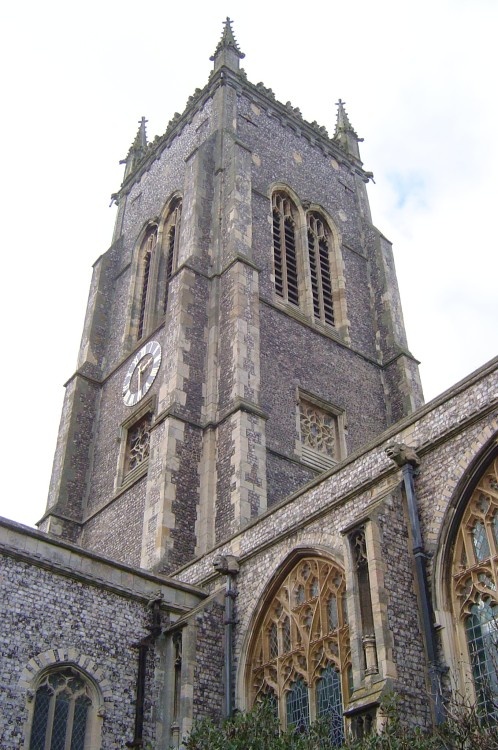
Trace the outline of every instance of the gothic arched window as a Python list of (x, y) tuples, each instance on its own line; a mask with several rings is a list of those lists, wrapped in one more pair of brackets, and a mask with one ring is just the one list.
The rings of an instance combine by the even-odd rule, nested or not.
[(273, 281), (276, 297), (296, 308), (311, 321), (347, 334), (346, 325), (347, 317), (344, 276), (339, 237), (330, 219), (326, 219), (320, 208), (311, 206), (306, 210), (297, 197), (292, 199), (286, 189), (276, 189), (272, 196)]
[(151, 222), (143, 232), (135, 262), (135, 267), (130, 334), (130, 344), (150, 334), (167, 310), (170, 282), (178, 262), (178, 256), (182, 202), (181, 197), (177, 195), (171, 199), (164, 210), (159, 225)]
[(250, 697), (252, 703), (271, 696), (277, 706), (282, 726), (305, 730), (311, 721), (324, 717), (329, 721), (334, 742), (338, 746), (344, 741), (343, 702), (348, 693), (348, 672), (350, 665), (349, 631), (344, 610), (345, 581), (343, 571), (334, 563), (325, 559), (310, 556), (301, 559), (287, 574), (277, 591), (267, 603), (251, 643), (248, 669)]
[(307, 228), (308, 254), (311, 282), (313, 305), (313, 312), (315, 319), (333, 326), (335, 325), (332, 282), (332, 276), (330, 258), (330, 232), (322, 217), (317, 212), (308, 212), (307, 217)]
[(453, 606), (466, 642), (469, 672), (473, 680), (478, 711), (489, 719), (498, 721), (498, 457), (488, 466), (476, 487), (464, 512), (458, 531), (454, 551), (452, 571)]
[(177, 197), (171, 203), (169, 207), (163, 229), (163, 245), (164, 273), (160, 284), (164, 284), (163, 301), (163, 312), (166, 312), (168, 299), (169, 287), (169, 283), (177, 262), (178, 249), (182, 203), (181, 198)]
[(88, 750), (93, 746), (91, 725), (95, 709), (93, 692), (87, 680), (80, 674), (70, 667), (45, 673), (38, 685), (35, 695), (30, 735), (29, 750)]
[(151, 274), (153, 259), (157, 241), (157, 227), (153, 226), (148, 229), (142, 244), (140, 254), (139, 276), (140, 280), (139, 286), (140, 292), (138, 316), (137, 339), (141, 339), (146, 332), (148, 320), (151, 314), (151, 308), (153, 304), (153, 293), (151, 279)]
[(297, 212), (296, 208), (288, 196), (282, 192), (276, 192), (272, 199), (274, 281), (276, 294), (284, 300), (299, 307), (299, 290), (298, 267), (296, 222)]

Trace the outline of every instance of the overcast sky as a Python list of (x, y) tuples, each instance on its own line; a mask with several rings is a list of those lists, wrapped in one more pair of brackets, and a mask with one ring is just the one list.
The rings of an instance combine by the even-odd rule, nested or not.
[(5, 342), (1, 371), (3, 443), (1, 514), (32, 526), (44, 511), (65, 383), (74, 371), (93, 262), (110, 244), (116, 208), (109, 208), (110, 194), (119, 188), (123, 172), (118, 162), (126, 155), (142, 115), (147, 116), (149, 139), (164, 132), (173, 112), (183, 111), (188, 96), (206, 84), (225, 16), (234, 18), (234, 30), (246, 59), (242, 62), (250, 81), (271, 87), (280, 101), (299, 106), (305, 118), (335, 130), (335, 102), (342, 97), (354, 128), (364, 140), (360, 149), (365, 168), (374, 172), (376, 184), (369, 187), (374, 224), (393, 242), (410, 348), (419, 360), (427, 401), (496, 355), (497, 299), (496, 180), (498, 172), (498, 113), (496, 100), (498, 4), (495, 0), (420, 0), (414, 4), (388, 0), (299, 3), (233, 2), (172, 3), (165, 0), (88, 0), (84, 2), (18, 0), (0, 10), (0, 62), (4, 77), (1, 92), (1, 215), (3, 264), (1, 306)]

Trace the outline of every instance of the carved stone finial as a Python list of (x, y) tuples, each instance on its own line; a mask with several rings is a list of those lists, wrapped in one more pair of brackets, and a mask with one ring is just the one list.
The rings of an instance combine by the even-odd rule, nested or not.
[(237, 575), (239, 571), (239, 565), (236, 557), (233, 555), (227, 554), (229, 555), (219, 555), (215, 558), (213, 562), (213, 566), (217, 572), (227, 575)]
[(359, 138), (356, 132), (352, 126), (345, 108), (345, 103), (340, 99), (336, 102), (337, 110), (337, 117), (334, 135), (334, 140), (348, 153), (358, 159), (360, 158), (358, 145), (363, 139)]
[(420, 460), (414, 448), (403, 443), (393, 442), (386, 447), (385, 451), (387, 456), (400, 467), (403, 467), (405, 464), (409, 464), (415, 468), (420, 465)]
[(345, 103), (340, 99), (336, 102), (337, 110), (337, 117), (335, 134), (336, 138), (340, 132), (350, 132), (356, 136), (356, 133), (350, 122), (348, 115), (345, 109)]
[(133, 172), (145, 155), (148, 147), (147, 140), (146, 127), (147, 121), (145, 117), (142, 117), (140, 121), (138, 130), (134, 140), (125, 159), (120, 160), (119, 164), (126, 164), (125, 169), (124, 180)]
[(246, 56), (241, 51), (235, 38), (232, 28), (232, 21), (228, 16), (224, 23), (223, 33), (214, 53), (210, 58), (211, 61), (215, 61), (217, 56), (224, 50), (230, 50), (234, 52), (239, 59), (243, 59)]

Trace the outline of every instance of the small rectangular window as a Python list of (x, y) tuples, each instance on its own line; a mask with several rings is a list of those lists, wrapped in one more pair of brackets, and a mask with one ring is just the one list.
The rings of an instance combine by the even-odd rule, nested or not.
[(297, 449), (302, 461), (320, 471), (324, 471), (330, 469), (344, 457), (344, 420), (342, 411), (320, 399), (311, 395), (298, 391), (298, 430), (299, 438)]
[(118, 492), (144, 475), (147, 470), (150, 452), (150, 437), (154, 419), (155, 408), (157, 400), (156, 395), (148, 399), (127, 419), (122, 424), (120, 430), (120, 447), (115, 487), (115, 491)]
[(149, 411), (127, 430), (127, 437), (125, 455), (124, 476), (141, 466), (149, 457), (150, 443), (150, 429), (152, 422), (152, 415)]

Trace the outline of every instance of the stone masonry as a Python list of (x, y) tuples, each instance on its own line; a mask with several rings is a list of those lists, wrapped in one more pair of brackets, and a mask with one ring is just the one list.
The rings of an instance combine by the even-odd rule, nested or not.
[[(96, 262), (77, 370), (68, 383), (47, 510), (39, 528), (125, 562), (138, 562), (147, 569), (170, 571), (233, 533), (317, 475), (317, 469), (302, 461), (296, 419), (296, 392), (305, 391), (342, 413), (341, 440), (346, 453), (353, 453), (390, 424), (413, 411), (422, 401), (417, 366), (407, 347), (390, 243), (372, 226), (365, 185), (370, 178), (359, 158), (358, 140), (340, 103), (336, 133), (332, 138), (290, 106), (279, 103), (268, 88), (247, 82), (236, 46), (228, 42), (217, 50), (209, 83), (191, 98), (183, 115), (174, 117), (165, 134), (148, 145), (143, 121), (126, 161), (125, 180), (114, 198), (119, 207), (113, 244)], [(314, 319), (310, 281), (300, 269), (300, 306), (287, 303), (276, 294), (272, 247), (272, 194), (282, 189), (293, 199), (298, 216), (296, 231), (303, 263), (307, 239), (304, 215), (307, 210), (322, 212), (329, 225), (335, 326)], [(154, 400), (148, 469), (131, 482), (122, 481), (123, 440), (133, 411), (122, 402), (123, 379), (133, 356), (147, 340), (157, 341), (163, 350), (160, 370), (148, 396)], [(157, 226), (159, 248), (172, 199), (182, 201), (182, 212), (165, 313), (157, 301), (147, 301), (144, 333), (137, 339), (141, 288), (141, 243), (151, 227)], [(152, 261), (151, 282), (164, 291), (158, 272), (162, 261)], [(141, 536), (125, 519), (143, 519)]]
[[(391, 244), (372, 223), (365, 184), (373, 177), (361, 163), (358, 138), (339, 99), (335, 134), (304, 120), (298, 108), (277, 101), (271, 89), (250, 83), (239, 63), (243, 57), (227, 18), (208, 81), (172, 119), (163, 135), (148, 143), (144, 117), (125, 161), (124, 181), (115, 196), (117, 216), (112, 244), (95, 262), (77, 368), (67, 383), (46, 511), (36, 531), (0, 519), (0, 576), (3, 602), (0, 641), (0, 744), (3, 750), (30, 749), (37, 697), (45, 694), (50, 676), (82, 675), (91, 691), (83, 750), (178, 747), (197, 718), (220, 719), (234, 697), (236, 709), (247, 710), (266, 687), (272, 690), (285, 726), (287, 697), (300, 679), (308, 698), (311, 718), (317, 715), (318, 683), (326, 676), (337, 688), (346, 732), (382, 725), (382, 698), (395, 690), (403, 719), (426, 728), (438, 720), (439, 687), (447, 692), (450, 679), (473, 701), (478, 693), (465, 650), (464, 617), (456, 625), (450, 577), (457, 529), (484, 464), (498, 457), (498, 359), (487, 364), (424, 407), (417, 364), (407, 345)], [(497, 550), (494, 488), (484, 500), (487, 527), (478, 525)], [(48, 744), (56, 705), (53, 691), (37, 729)], [(305, 564), (318, 573), (298, 588), (298, 567)], [(300, 651), (304, 640), (310, 645), (308, 664)], [(491, 550), (482, 564), (491, 568)], [(430, 660), (427, 643), (436, 644)]]

